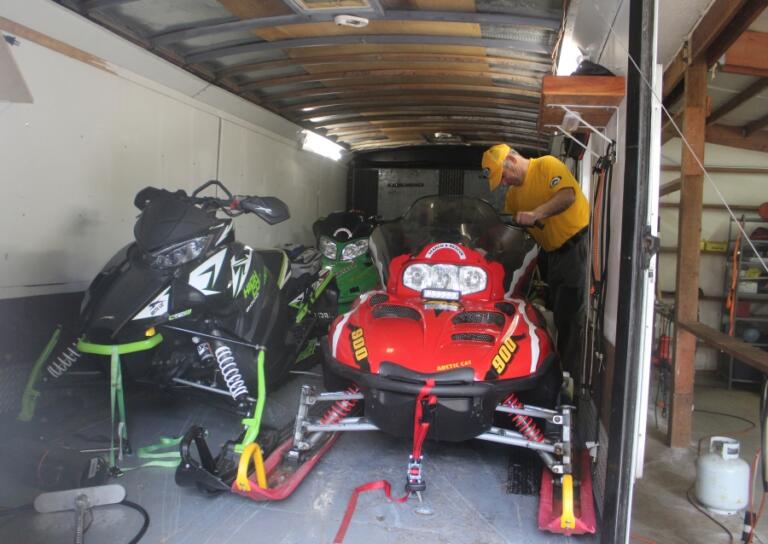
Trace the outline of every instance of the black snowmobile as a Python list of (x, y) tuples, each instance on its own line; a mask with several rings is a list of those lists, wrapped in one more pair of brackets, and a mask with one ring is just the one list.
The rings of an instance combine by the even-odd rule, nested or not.
[[(251, 212), (272, 226), (289, 218), (287, 205), (275, 197), (233, 196), (220, 181), (208, 181), (190, 195), (149, 187), (137, 193), (134, 203), (141, 212), (134, 229), (135, 241), (121, 249), (105, 266), (87, 290), (81, 308), (83, 334), (76, 348), (81, 352), (111, 357), (113, 416), (117, 404), (117, 433), (120, 441), (127, 440), (124, 403), (122, 399), (122, 368), (131, 379), (162, 385), (180, 385), (232, 396), (242, 412), (251, 415), (248, 434), (255, 437), (267, 387), (284, 379), (314, 330), (317, 319), (311, 308), (328, 282), (328, 274), (319, 274), (319, 258), (309, 270), (299, 262), (291, 262), (282, 249), (255, 250), (235, 240), (232, 218)], [(214, 187), (226, 197), (199, 196), (204, 190)]]

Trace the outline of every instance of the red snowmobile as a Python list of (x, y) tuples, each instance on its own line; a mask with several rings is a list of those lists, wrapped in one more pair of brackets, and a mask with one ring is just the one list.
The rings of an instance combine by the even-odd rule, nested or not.
[[(401, 220), (380, 225), (371, 236), (370, 247), (386, 289), (363, 294), (349, 312), (339, 316), (331, 326), (324, 349), (324, 383), (331, 393), (319, 393), (309, 386), (303, 387), (294, 436), (276, 449), (264, 464), (256, 459), (256, 480), (248, 477), (249, 459), (240, 462), (241, 472), (231, 489), (256, 500), (276, 500), (288, 496), (336, 439), (339, 431), (379, 430), (395, 436), (413, 436), (414, 444), (407, 469), (406, 492), (420, 496), (426, 487), (422, 472), (421, 447), (425, 438), (447, 441), (477, 439), (534, 449), (545, 463), (538, 524), (541, 529), (568, 534), (594, 532), (595, 525), (588, 454), (576, 454), (573, 445), (572, 410), (559, 360), (542, 313), (523, 297), (534, 262), (535, 246), (524, 230), (504, 224), (491, 206), (482, 200), (463, 197), (426, 197), (416, 201)], [(334, 403), (321, 419), (310, 417), (310, 407), (323, 400)], [(574, 497), (574, 473), (581, 491)], [(361, 407), (363, 416), (349, 417)]]

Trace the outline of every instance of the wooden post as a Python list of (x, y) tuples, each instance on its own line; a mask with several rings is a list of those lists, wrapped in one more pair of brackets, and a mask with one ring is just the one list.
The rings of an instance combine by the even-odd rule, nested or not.
[[(706, 61), (700, 60), (690, 65), (685, 72), (683, 133), (690, 145), (693, 153), (683, 144), (681, 168), (681, 188), (678, 239), (675, 304), (677, 322), (698, 322), (698, 300), (701, 221), (703, 194), (703, 172), (694, 156), (704, 165), (705, 136), (707, 111), (707, 72)], [(668, 442), (671, 447), (688, 447), (691, 437), (696, 345), (696, 337), (688, 331), (678, 326), (676, 330), (673, 370), (673, 386), (668, 434)]]

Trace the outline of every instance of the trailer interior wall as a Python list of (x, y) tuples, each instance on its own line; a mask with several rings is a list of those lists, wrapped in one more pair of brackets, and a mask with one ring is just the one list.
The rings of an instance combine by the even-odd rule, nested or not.
[(235, 221), (239, 240), (256, 247), (269, 247), (286, 242), (312, 243), (311, 224), (319, 215), (345, 206), (346, 166), (299, 149), (297, 139), (298, 127), (201, 80), (51, 2), (32, 0), (25, 2), (0, 2), (0, 28), (10, 35), (8, 19), (90, 55), (79, 59), (17, 35), (18, 45), (11, 49), (34, 100), (32, 104), (0, 103), (0, 165), (4, 198), (0, 200), (0, 228), (6, 234), (0, 243), (0, 298), (83, 290), (99, 268), (118, 249), (130, 241), (137, 211), (132, 205), (136, 192), (147, 185), (188, 191), (207, 180), (218, 178), (235, 193), (279, 196), (289, 204), (292, 218), (272, 228), (251, 214)]
[[(765, 174), (742, 174), (712, 173), (711, 176), (729, 205), (757, 206), (768, 199), (765, 190)], [(751, 167), (768, 168), (768, 155), (761, 152), (744, 150), (707, 143), (705, 150), (705, 165), (745, 168)], [(720, 296), (724, 294), (726, 263), (731, 255), (702, 253), (700, 268), (700, 286), (706, 296)], [(711, 241), (728, 241), (729, 215), (725, 210), (704, 209), (702, 215), (702, 238)], [(662, 247), (677, 248), (678, 210), (674, 208), (661, 208), (660, 229)], [(675, 291), (676, 253), (661, 253), (659, 265), (659, 287), (661, 291)], [(699, 310), (701, 322), (718, 330), (721, 326), (723, 300), (700, 300)], [(713, 370), (717, 368), (718, 350), (699, 344), (696, 356), (696, 370)], [(665, 144), (662, 153), (665, 164), (680, 164), (682, 140), (675, 138)], [(722, 204), (712, 186), (705, 178), (703, 200), (705, 204)], [(664, 203), (679, 203), (680, 192), (661, 197)], [(663, 181), (670, 181), (679, 177), (679, 172), (662, 172)], [(736, 212), (738, 218), (742, 215), (755, 216), (755, 212)], [(759, 225), (747, 225), (747, 232)]]

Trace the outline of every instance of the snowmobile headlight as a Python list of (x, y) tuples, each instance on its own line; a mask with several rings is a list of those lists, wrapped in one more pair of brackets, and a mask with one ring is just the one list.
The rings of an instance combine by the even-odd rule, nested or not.
[(441, 264), (436, 264), (431, 267), (431, 281), (429, 287), (435, 289), (459, 291), (459, 267), (455, 265)]
[(459, 273), (459, 289), (463, 295), (475, 293), (482, 291), (486, 288), (487, 280), (487, 274), (481, 267), (465, 266), (460, 268)]
[(403, 283), (405, 287), (421, 292), (424, 289), (429, 287), (430, 283), (431, 273), (430, 266), (425, 264), (413, 264), (405, 269), (403, 275)]
[(159, 251), (149, 255), (148, 261), (151, 266), (157, 268), (174, 268), (196, 259), (205, 251), (212, 237), (210, 236), (203, 236), (170, 246)]
[(320, 251), (326, 258), (330, 259), (335, 260), (337, 255), (337, 247), (335, 243), (330, 239), (321, 235), (319, 242), (319, 247)]
[(366, 253), (368, 249), (368, 239), (362, 239), (354, 242), (349, 243), (343, 248), (342, 253), (342, 260), (348, 261), (357, 258), (357, 257)]

